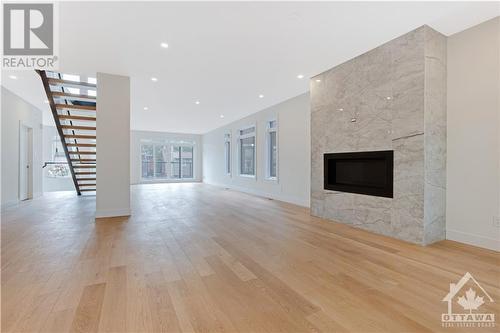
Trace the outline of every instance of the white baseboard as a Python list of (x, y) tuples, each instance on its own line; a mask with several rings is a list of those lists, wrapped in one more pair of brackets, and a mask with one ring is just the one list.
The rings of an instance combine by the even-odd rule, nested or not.
[[(462, 232), (461, 231), (446, 229), (446, 239), (455, 241), (484, 248), (496, 251), (500, 251), (500, 238), (496, 239), (468, 233)], [(500, 237), (500, 231), (498, 236)]]
[(128, 207), (127, 209), (109, 210), (101, 210), (97, 211), (96, 209), (95, 218), (103, 218), (116, 217), (129, 216), (131, 215), (131, 211)]
[(276, 200), (294, 204), (300, 206), (304, 207), (309, 208), (309, 200), (301, 198), (294, 196), (283, 194), (270, 193), (253, 189), (251, 189), (244, 187), (225, 184), (205, 182), (207, 184), (231, 189), (237, 191), (254, 195), (262, 197), (269, 198)]

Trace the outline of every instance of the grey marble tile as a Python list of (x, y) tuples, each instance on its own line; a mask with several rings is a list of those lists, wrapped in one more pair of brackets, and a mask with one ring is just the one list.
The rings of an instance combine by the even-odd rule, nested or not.
[(423, 243), (428, 244), (445, 239), (446, 219), (446, 37), (426, 26), (425, 71), (425, 100), (424, 127), (425, 149), (425, 184), (424, 209), (425, 213), (424, 220), (424, 236)]
[(446, 68), (447, 48), (446, 36), (429, 27), (430, 26), (424, 26), (425, 34), (425, 58), (432, 58), (438, 61)]
[(446, 68), (438, 61), (433, 58), (426, 59), (426, 70), (425, 113), (424, 129), (426, 146), (425, 158), (426, 164), (426, 181), (437, 186), (446, 187), (446, 179), (445, 175), (446, 171)]
[(386, 235), (392, 235), (391, 224), (391, 218), (392, 200), (389, 198), (378, 197), (356, 194), (354, 196), (354, 216), (353, 225), (367, 230)]
[(424, 129), (424, 86), (423, 73), (421, 83), (417, 82), (412, 86), (402, 89), (395, 87), (392, 102), (392, 124), (391, 128), (392, 138), (395, 139), (416, 134), (423, 133)]
[[(446, 148), (446, 40), (440, 34), (428, 27), (424, 26), (387, 43), (319, 75), (321, 82), (317, 84), (311, 80), (311, 139), (312, 143), (311, 180), (311, 214), (418, 244), (425, 244), (442, 239), (444, 232), (444, 199)], [(394, 198), (386, 198), (323, 190), (323, 153), (383, 150), (394, 150)]]
[(311, 213), (313, 216), (322, 217), (324, 218), (324, 199), (320, 198), (311, 197)]
[(424, 80), (421, 76), (424, 71), (425, 35), (425, 31), (424, 26), (395, 39), (387, 46), (391, 48), (392, 54), (392, 83), (401, 90), (407, 89), (414, 85), (416, 80)]
[(353, 194), (349, 193), (345, 193), (332, 191), (328, 191), (330, 192), (325, 194), (324, 211), (324, 217), (338, 222), (348, 224), (352, 224), (354, 215), (353, 207), (354, 203)]

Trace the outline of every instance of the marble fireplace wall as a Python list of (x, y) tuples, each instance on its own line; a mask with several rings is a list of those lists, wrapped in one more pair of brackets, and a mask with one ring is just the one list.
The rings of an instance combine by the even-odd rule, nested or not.
[[(445, 238), (445, 183), (446, 139), (446, 37), (427, 26), (423, 26), (321, 74), (311, 79), (311, 214), (415, 243), (428, 244)], [(323, 153), (371, 151), (375, 150), (394, 150), (394, 198), (387, 198), (333, 191), (323, 190)]]

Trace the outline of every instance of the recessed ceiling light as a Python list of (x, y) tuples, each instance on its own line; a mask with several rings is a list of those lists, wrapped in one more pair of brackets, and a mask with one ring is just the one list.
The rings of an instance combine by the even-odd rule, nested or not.
[(151, 81), (156, 82), (159, 80), (155, 77), (153, 77), (152, 76)]
[(147, 107), (142, 108), (146, 111), (150, 109)]
[(195, 104), (198, 105), (200, 104), (200, 101), (195, 101)]
[(339, 108), (338, 111), (343, 111), (344, 109), (343, 108)]
[(9, 75), (9, 78), (15, 80), (17, 79), (17, 76), (13, 75)]
[(391, 100), (393, 98), (391, 96), (387, 96), (386, 98), (387, 100)]
[(257, 97), (262, 98), (264, 98), (264, 96), (265, 95), (261, 94)]
[(303, 79), (304, 77), (304, 75), (302, 74), (300, 74), (298, 75), (297, 76), (298, 79)]
[(319, 83), (320, 81), (321, 83), (321, 79), (316, 79), (315, 81)]
[(44, 103), (48, 104), (50, 102), (48, 100), (44, 100)]
[(163, 48), (167, 48), (170, 46), (165, 42), (163, 42), (159, 45)]
[(224, 118), (224, 115), (222, 114), (221, 113), (220, 118)]

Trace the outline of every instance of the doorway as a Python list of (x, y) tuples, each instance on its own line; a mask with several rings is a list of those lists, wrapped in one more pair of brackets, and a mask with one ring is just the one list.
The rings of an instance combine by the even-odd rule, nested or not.
[(21, 123), (20, 126), (20, 138), (19, 142), (20, 144), (19, 157), (20, 155), (19, 164), (19, 201), (28, 200), (33, 198), (33, 128), (25, 124)]

